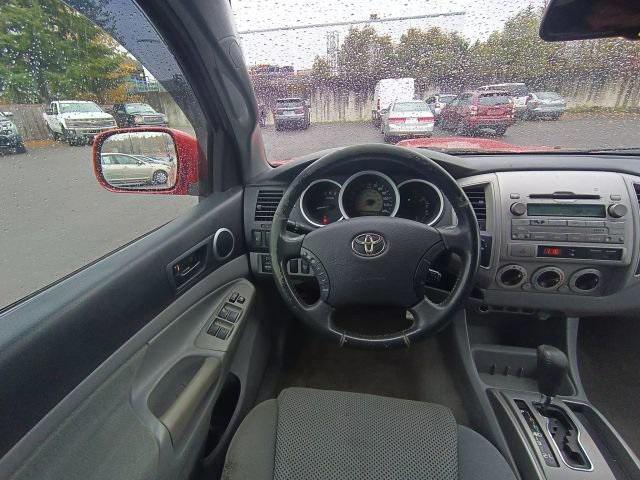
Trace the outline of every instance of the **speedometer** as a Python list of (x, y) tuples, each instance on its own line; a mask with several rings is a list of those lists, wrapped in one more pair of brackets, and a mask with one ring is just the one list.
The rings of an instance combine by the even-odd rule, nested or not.
[(313, 225), (318, 226), (323, 226), (332, 223), (343, 218), (338, 205), (338, 199), (341, 186), (338, 182), (328, 179), (321, 179), (313, 182), (306, 189), (301, 196), (300, 205), (302, 214), (307, 221)]
[(340, 193), (339, 203), (342, 214), (345, 218), (350, 218), (362, 216), (394, 216), (398, 210), (399, 202), (399, 195), (397, 187), (389, 177), (377, 171), (364, 171), (353, 175), (346, 181)]
[(429, 182), (420, 179), (406, 180), (398, 186), (400, 194), (400, 206), (397, 215), (398, 217), (412, 220), (429, 225), (435, 224), (440, 218), (443, 212), (444, 203), (442, 195), (439, 189)]

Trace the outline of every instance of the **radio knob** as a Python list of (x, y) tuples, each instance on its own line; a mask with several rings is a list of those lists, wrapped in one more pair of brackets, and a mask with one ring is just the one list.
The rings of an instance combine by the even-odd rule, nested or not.
[(518, 202), (511, 204), (510, 209), (510, 210), (512, 214), (517, 216), (521, 216), (525, 214), (527, 209), (526, 204), (522, 202)]
[(620, 218), (626, 215), (627, 211), (627, 207), (623, 204), (617, 203), (612, 203), (614, 204), (609, 205), (608, 210), (609, 215), (614, 218)]

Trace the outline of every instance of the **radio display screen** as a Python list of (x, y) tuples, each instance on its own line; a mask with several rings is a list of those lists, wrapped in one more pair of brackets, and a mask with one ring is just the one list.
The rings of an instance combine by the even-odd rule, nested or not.
[(548, 216), (571, 217), (589, 217), (606, 218), (606, 213), (605, 206), (601, 204), (569, 204), (529, 203), (527, 206), (527, 210), (528, 216)]

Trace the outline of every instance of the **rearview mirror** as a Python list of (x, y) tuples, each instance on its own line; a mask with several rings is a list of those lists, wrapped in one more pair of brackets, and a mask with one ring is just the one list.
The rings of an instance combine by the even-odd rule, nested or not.
[(197, 188), (199, 161), (199, 152), (197, 142), (195, 138), (181, 131), (165, 128), (150, 127), (142, 128), (106, 131), (99, 135), (94, 142), (93, 156), (95, 174), (102, 186), (111, 191), (120, 192), (158, 193), (183, 195), (190, 194), (198, 195)]
[(542, 20), (540, 31), (540, 36), (543, 40), (552, 41), (564, 41), (613, 37), (623, 37), (634, 40), (640, 39), (640, 3), (636, 0), (550, 0)]

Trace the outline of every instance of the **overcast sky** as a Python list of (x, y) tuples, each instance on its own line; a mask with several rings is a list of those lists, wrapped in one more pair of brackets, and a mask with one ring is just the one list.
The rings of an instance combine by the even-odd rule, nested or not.
[[(458, 32), (471, 41), (485, 38), (493, 31), (500, 28), (510, 16), (529, 5), (544, 5), (544, 0), (335, 0), (231, 0), (237, 31), (334, 22), (363, 20), (376, 13), (381, 18), (452, 12), (466, 12), (464, 16), (441, 17), (373, 24), (379, 33), (388, 34), (396, 40), (410, 27), (428, 28), (434, 26)], [(348, 30), (348, 25), (310, 29), (239, 35), (248, 65), (259, 64), (293, 65), (297, 69), (310, 68), (315, 56), (326, 54), (326, 35), (328, 31), (338, 31), (341, 43)]]

